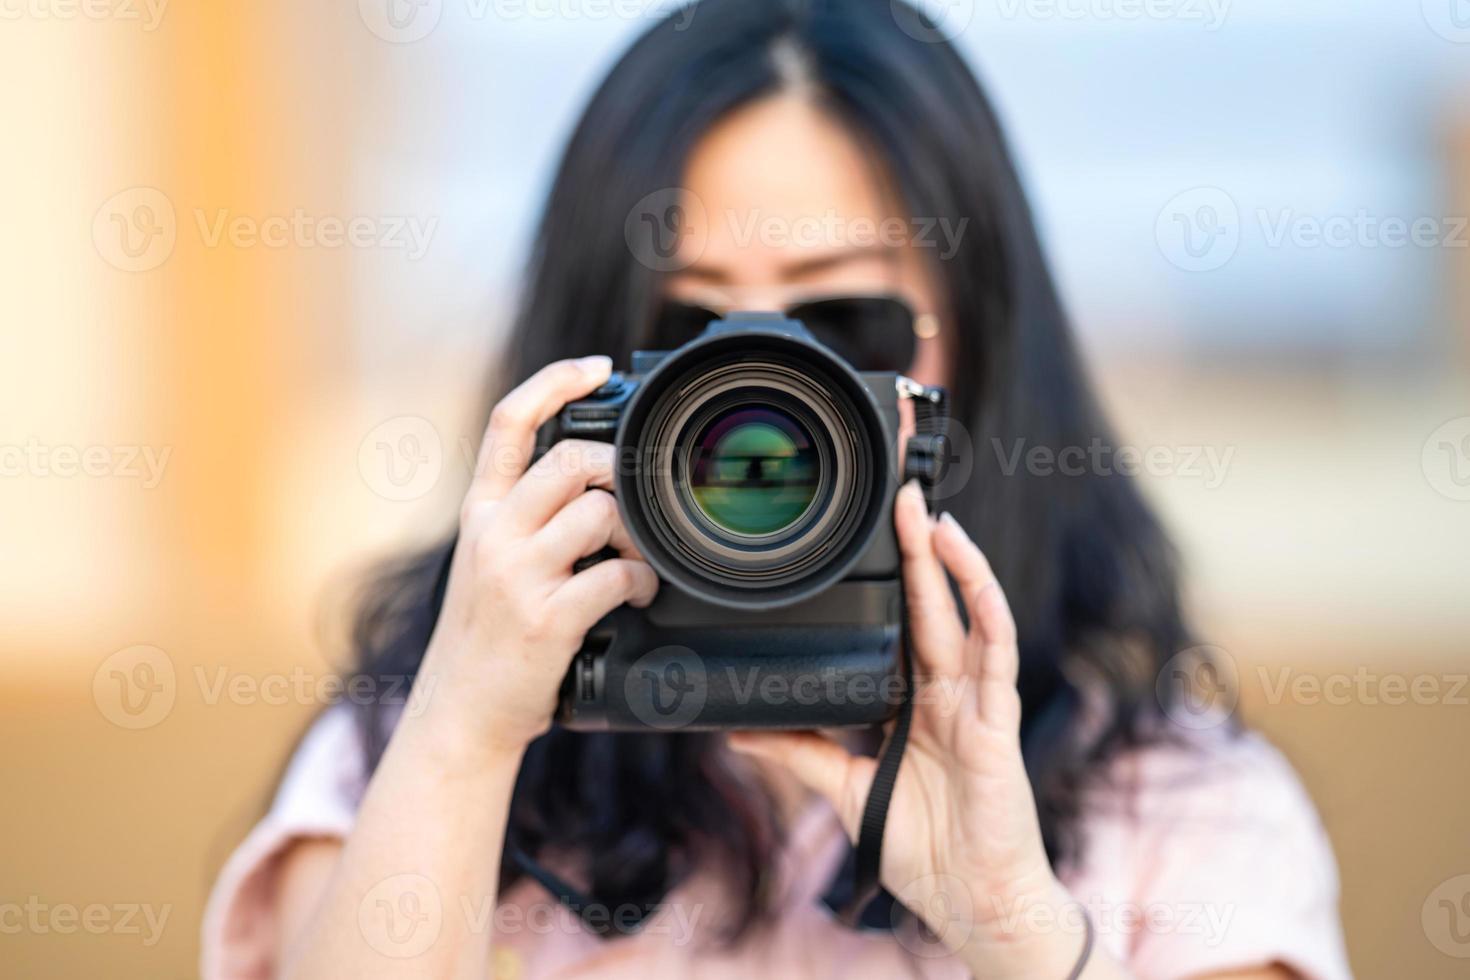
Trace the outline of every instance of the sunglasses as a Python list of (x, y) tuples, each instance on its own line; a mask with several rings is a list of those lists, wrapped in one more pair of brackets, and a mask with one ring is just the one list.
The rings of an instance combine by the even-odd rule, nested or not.
[[(911, 367), (919, 338), (932, 336), (932, 318), (919, 318), (905, 301), (890, 295), (828, 297), (803, 301), (781, 311), (788, 318), (802, 322), (815, 338), (859, 371), (902, 373)], [(665, 301), (655, 317), (653, 331), (655, 349), (672, 350), (696, 338), (713, 321), (723, 318), (723, 313), (702, 306), (675, 301)]]

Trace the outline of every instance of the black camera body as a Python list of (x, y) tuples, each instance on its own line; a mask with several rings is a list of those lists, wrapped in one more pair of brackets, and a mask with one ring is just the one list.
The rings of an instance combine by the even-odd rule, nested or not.
[(673, 351), (635, 353), (629, 373), (615, 375), (589, 398), (567, 405), (543, 436), (543, 446), (568, 438), (608, 441), (616, 447), (615, 497), (633, 542), (664, 583), (648, 608), (619, 607), (590, 630), (562, 685), (557, 721), (575, 730), (686, 730), (837, 727), (875, 724), (892, 718), (903, 698), (900, 559), (891, 512), (900, 477), (922, 475), (928, 454), (909, 448), (901, 464), (897, 448), (900, 392), (918, 387), (894, 373), (860, 373), (814, 339), (800, 323), (775, 314), (737, 313), (711, 323), (699, 337)]

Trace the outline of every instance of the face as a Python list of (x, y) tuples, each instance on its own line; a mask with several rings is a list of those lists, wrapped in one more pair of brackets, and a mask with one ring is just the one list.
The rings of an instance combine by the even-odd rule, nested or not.
[(945, 331), (933, 279), (921, 250), (909, 242), (911, 224), (863, 147), (828, 112), (797, 96), (776, 96), (741, 109), (712, 128), (694, 148), (685, 174), (685, 212), (704, 217), (682, 243), (681, 269), (666, 278), (666, 297), (720, 311), (783, 311), (800, 302), (830, 297), (888, 295), (903, 299), (915, 313), (916, 357), (906, 373), (924, 384), (946, 385)]

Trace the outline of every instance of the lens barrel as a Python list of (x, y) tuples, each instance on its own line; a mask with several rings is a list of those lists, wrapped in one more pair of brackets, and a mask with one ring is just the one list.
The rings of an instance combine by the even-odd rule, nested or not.
[(667, 356), (640, 384), (619, 425), (619, 497), (633, 542), (664, 579), (699, 598), (735, 608), (771, 608), (797, 602), (839, 581), (866, 548), (888, 501), (891, 443), (871, 392), (852, 369), (789, 322), (797, 330), (729, 327), (713, 331)]

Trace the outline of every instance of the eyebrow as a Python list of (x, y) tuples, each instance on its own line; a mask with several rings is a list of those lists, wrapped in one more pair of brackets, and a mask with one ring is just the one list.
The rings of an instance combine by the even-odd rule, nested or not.
[[(877, 243), (872, 245), (842, 247), (819, 255), (798, 259), (779, 267), (782, 278), (796, 279), (833, 269), (852, 262), (875, 257), (887, 260), (894, 256), (896, 250), (886, 245)], [(729, 283), (733, 278), (726, 269), (697, 262), (679, 272), (680, 274), (696, 280), (714, 284)]]

